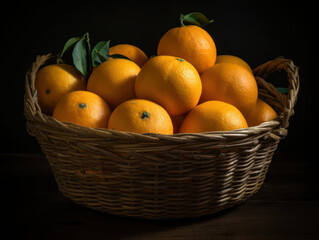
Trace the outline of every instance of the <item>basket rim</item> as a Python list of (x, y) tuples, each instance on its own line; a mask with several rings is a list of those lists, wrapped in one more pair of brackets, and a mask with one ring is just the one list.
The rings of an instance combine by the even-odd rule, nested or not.
[[(156, 141), (160, 140), (177, 142), (184, 141), (195, 141), (201, 139), (218, 140), (241, 139), (249, 137), (261, 137), (267, 135), (277, 140), (284, 137), (287, 133), (288, 122), (290, 117), (294, 113), (293, 108), (296, 102), (297, 96), (299, 89), (299, 80), (298, 69), (291, 60), (280, 57), (263, 64), (254, 69), (254, 74), (258, 85), (262, 83), (273, 96), (283, 104), (283, 110), (276, 119), (259, 124), (261, 125), (228, 131), (219, 131), (196, 133), (178, 133), (169, 135), (150, 133), (141, 133), (125, 132), (103, 128), (89, 128), (71, 123), (61, 122), (48, 115), (41, 112), (41, 109), (37, 101), (37, 92), (34, 83), (36, 74), (40, 67), (57, 57), (50, 53), (45, 55), (38, 55), (28, 71), (26, 75), (25, 87), (24, 110), (24, 114), (27, 121), (36, 122), (39, 124), (50, 125), (50, 127), (62, 130), (66, 132), (73, 133), (79, 137), (96, 136), (109, 138), (111, 134), (117, 138), (127, 138), (144, 140), (149, 141)], [(289, 86), (288, 95), (280, 94), (273, 85), (265, 80), (272, 72), (283, 70), (287, 71)], [(271, 134), (272, 131), (276, 134)]]

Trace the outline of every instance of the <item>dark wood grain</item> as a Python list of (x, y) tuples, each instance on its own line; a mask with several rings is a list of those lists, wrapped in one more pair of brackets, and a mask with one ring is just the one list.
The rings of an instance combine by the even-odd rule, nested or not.
[(6, 223), (2, 225), (4, 232), (8, 232), (12, 236), (20, 237), (27, 240), (31, 237), (35, 239), (169, 239), (306, 239), (319, 239), (318, 227), (319, 203), (318, 191), (319, 187), (317, 175), (318, 175), (319, 165), (314, 155), (292, 154), (277, 153), (274, 157), (267, 175), (266, 180), (260, 191), (245, 203), (239, 206), (211, 215), (198, 218), (161, 221), (155, 221), (120, 217), (94, 211), (76, 204), (63, 196), (58, 189), (48, 162), (43, 155), (5, 154), (0, 155), (0, 169), (2, 196), (2, 202)]

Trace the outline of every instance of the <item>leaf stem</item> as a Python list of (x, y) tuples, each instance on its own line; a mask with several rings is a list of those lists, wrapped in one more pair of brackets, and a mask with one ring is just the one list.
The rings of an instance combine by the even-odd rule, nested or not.
[(185, 16), (182, 14), (180, 14), (180, 21), (181, 27), (184, 27), (185, 26), (184, 21)]

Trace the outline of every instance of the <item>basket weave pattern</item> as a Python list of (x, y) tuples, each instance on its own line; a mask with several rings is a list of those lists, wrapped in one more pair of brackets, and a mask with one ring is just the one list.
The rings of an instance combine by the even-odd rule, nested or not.
[[(286, 136), (289, 119), (293, 112), (299, 87), (298, 69), (291, 60), (280, 58), (270, 61), (258, 67), (254, 71), (259, 90), (259, 97), (267, 102), (277, 111), (279, 118), (254, 127), (225, 132), (214, 132), (195, 134), (177, 134), (173, 135), (141, 134), (122, 132), (106, 129), (92, 129), (58, 121), (53, 118), (42, 113), (37, 101), (37, 94), (34, 84), (36, 74), (40, 67), (54, 59), (53, 55), (49, 54), (38, 57), (26, 75), (25, 112), (27, 130), (31, 135), (35, 136), (50, 164), (60, 191), (67, 197), (79, 204), (97, 210), (113, 214), (134, 217), (154, 219), (162, 219), (200, 216), (213, 213), (241, 203), (246, 200), (260, 188), (263, 183), (269, 165), (280, 140)], [(280, 94), (273, 85), (265, 81), (270, 74), (282, 70), (286, 71), (289, 84), (289, 91), (287, 95)]]

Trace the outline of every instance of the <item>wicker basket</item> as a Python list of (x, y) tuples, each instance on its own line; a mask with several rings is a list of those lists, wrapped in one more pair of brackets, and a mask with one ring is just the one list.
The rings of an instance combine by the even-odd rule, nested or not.
[[(292, 114), (299, 88), (298, 69), (291, 60), (280, 58), (265, 63), (254, 70), (259, 89), (259, 97), (269, 103), (279, 114), (279, 118), (254, 127), (226, 132), (214, 132), (195, 134), (160, 135), (156, 134), (137, 134), (104, 129), (93, 129), (60, 122), (42, 113), (37, 101), (37, 94), (34, 84), (36, 74), (40, 67), (55, 58), (49, 54), (42, 56), (38, 56), (26, 75), (26, 90), (24, 104), (27, 130), (30, 135), (35, 136), (51, 166), (59, 189), (66, 197), (79, 204), (97, 210), (113, 214), (133, 217), (153, 219), (162, 219), (192, 217), (210, 214), (244, 202), (261, 187), (271, 160), (280, 140), (286, 136), (289, 119)], [(288, 95), (280, 94), (273, 85), (265, 81), (270, 74), (282, 70), (286, 71), (289, 84)]]

